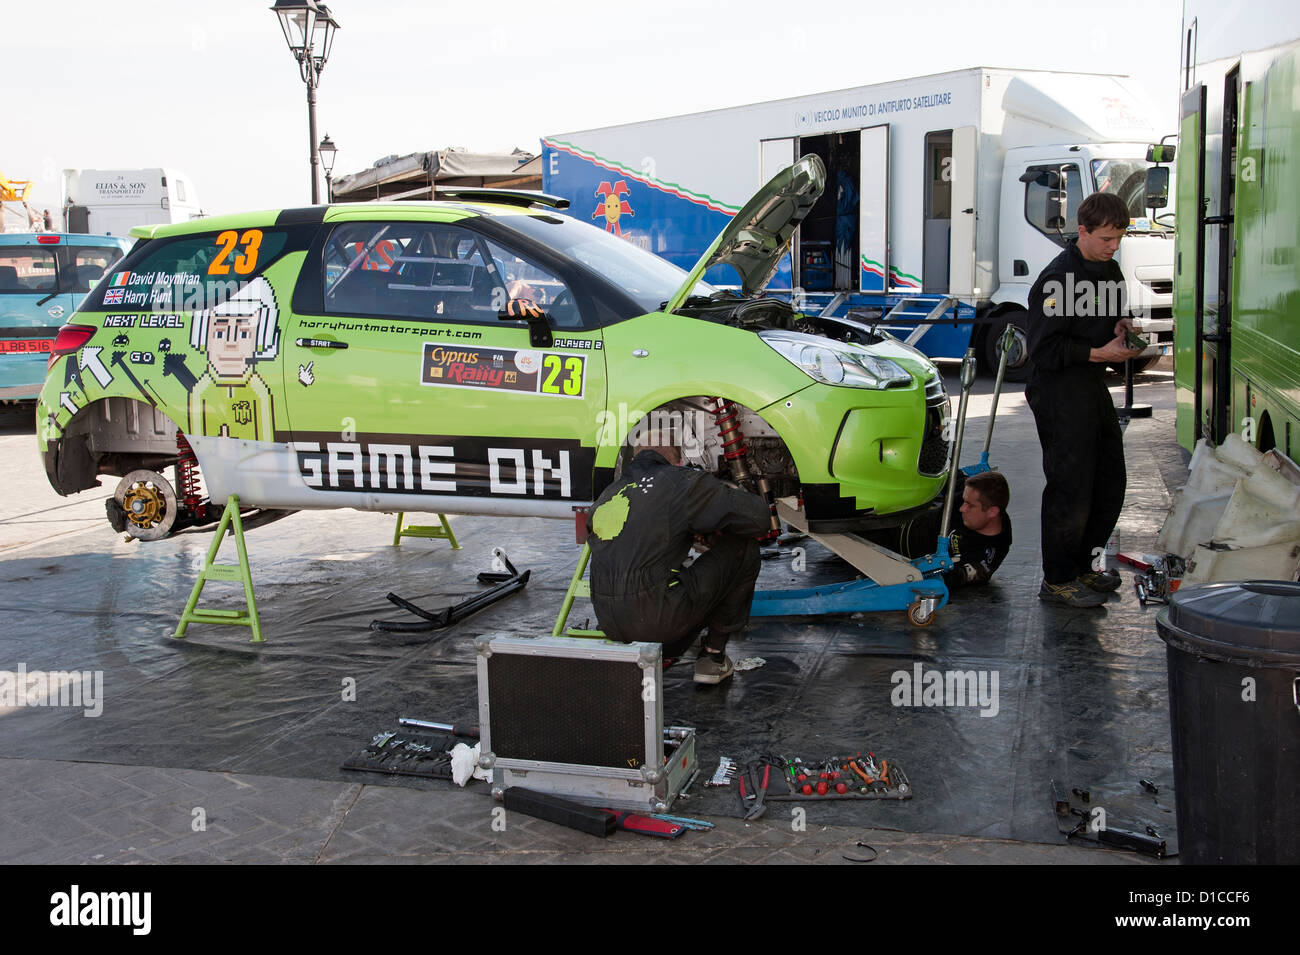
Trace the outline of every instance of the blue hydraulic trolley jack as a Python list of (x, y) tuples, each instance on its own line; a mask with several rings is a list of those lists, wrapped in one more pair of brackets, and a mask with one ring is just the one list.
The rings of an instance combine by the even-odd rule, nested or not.
[[(750, 616), (790, 616), (903, 610), (916, 627), (931, 623), (937, 610), (946, 604), (949, 594), (941, 575), (953, 567), (949, 534), (956, 484), (949, 480), (944, 505), (944, 515), (934, 554), (910, 560), (855, 534), (825, 534), (809, 532), (802, 510), (791, 507), (786, 498), (777, 501), (777, 515), (792, 527), (819, 542), (854, 566), (864, 577), (847, 582), (811, 588), (755, 592)], [(584, 578), (591, 550), (584, 544), (553, 629), (553, 636), (604, 637), (600, 630), (566, 627), (575, 597), (590, 597), (589, 585)], [(960, 455), (969, 393), (975, 377), (974, 349), (968, 349), (961, 367), (961, 393), (949, 466), (952, 474)], [(1009, 350), (1014, 340), (1012, 328), (1004, 335), (988, 433), (979, 463), (962, 469), (967, 476), (988, 470), (988, 452)]]
[[(932, 622), (936, 611), (947, 603), (949, 594), (942, 575), (953, 567), (949, 536), (956, 484), (950, 478), (945, 496), (943, 516), (935, 553), (911, 560), (854, 534), (822, 534), (809, 532), (803, 513), (778, 500), (778, 516), (788, 524), (818, 542), (854, 566), (864, 577), (847, 582), (802, 589), (756, 591), (750, 610), (751, 616), (788, 616), (904, 610), (913, 625), (924, 626)], [(974, 349), (968, 349), (962, 363), (960, 396), (949, 473), (954, 474), (961, 450), (969, 393), (975, 377)], [(962, 469), (967, 476), (991, 469), (988, 463), (988, 453), (1012, 335), (1003, 338), (990, 422), (980, 462)]]

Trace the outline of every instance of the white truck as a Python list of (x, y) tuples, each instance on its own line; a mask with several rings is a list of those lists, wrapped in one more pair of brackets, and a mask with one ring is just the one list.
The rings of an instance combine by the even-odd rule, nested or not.
[(187, 176), (173, 169), (155, 167), (123, 170), (63, 169), (63, 208), (64, 231), (71, 233), (88, 233), (126, 236), (134, 225), (183, 222), (203, 215), (193, 183)]
[[(570, 199), (569, 215), (589, 219), (688, 269), (755, 187), (802, 154), (817, 153), (828, 169), (828, 189), (800, 228), (792, 255), (771, 287), (784, 287), (826, 316), (847, 314), (881, 323), (937, 358), (959, 358), (972, 343), (989, 363), (1006, 323), (1023, 328), (1028, 291), (1041, 270), (1077, 231), (1077, 206), (1093, 191), (1115, 191), (1130, 204), (1132, 222), (1118, 259), (1129, 283), (1128, 300), (1152, 346), (1135, 365), (1156, 361), (1172, 339), (1173, 220), (1145, 208), (1146, 149), (1160, 139), (1138, 94), (1117, 76), (979, 68), (543, 138), (543, 190)], [(1022, 334), (1010, 357), (1008, 376), (1015, 381), (1026, 373)], [(727, 275), (705, 276), (727, 285)]]

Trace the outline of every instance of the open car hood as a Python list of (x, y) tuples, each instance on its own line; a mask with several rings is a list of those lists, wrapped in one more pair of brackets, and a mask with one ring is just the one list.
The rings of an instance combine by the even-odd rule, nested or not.
[(824, 165), (816, 154), (809, 154), (779, 172), (751, 198), (716, 238), (693, 267), (684, 283), (667, 304), (666, 311), (673, 312), (684, 303), (707, 269), (718, 264), (731, 264), (742, 277), (742, 295), (749, 297), (761, 291), (776, 272), (781, 258), (789, 247), (795, 229), (823, 193), (826, 176)]

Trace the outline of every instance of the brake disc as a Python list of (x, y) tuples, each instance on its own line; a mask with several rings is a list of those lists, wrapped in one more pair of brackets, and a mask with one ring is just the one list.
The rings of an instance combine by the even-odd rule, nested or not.
[(149, 470), (141, 469), (129, 473), (120, 481), (114, 495), (116, 501), (123, 509), (127, 521), (126, 532), (131, 537), (147, 541), (159, 540), (169, 535), (176, 521), (179, 509), (176, 495), (172, 486), (162, 474)]

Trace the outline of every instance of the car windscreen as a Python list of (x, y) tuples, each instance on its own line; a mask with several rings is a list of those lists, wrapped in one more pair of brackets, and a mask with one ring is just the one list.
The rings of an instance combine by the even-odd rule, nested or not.
[[(1097, 192), (1115, 194), (1124, 201), (1134, 222), (1129, 231), (1146, 231), (1150, 228), (1147, 216), (1154, 214), (1145, 208), (1147, 171), (1153, 164), (1142, 160), (1134, 159), (1111, 159), (1107, 160), (1093, 160), (1091, 166)], [(1163, 218), (1171, 213), (1171, 209), (1159, 217)], [(1138, 228), (1140, 222), (1145, 224)]]
[[(497, 220), (573, 260), (617, 287), (648, 312), (657, 311), (681, 286), (687, 277), (687, 272), (655, 255), (592, 225), (563, 216), (516, 215)], [(691, 294), (707, 297), (717, 290), (700, 281)]]

